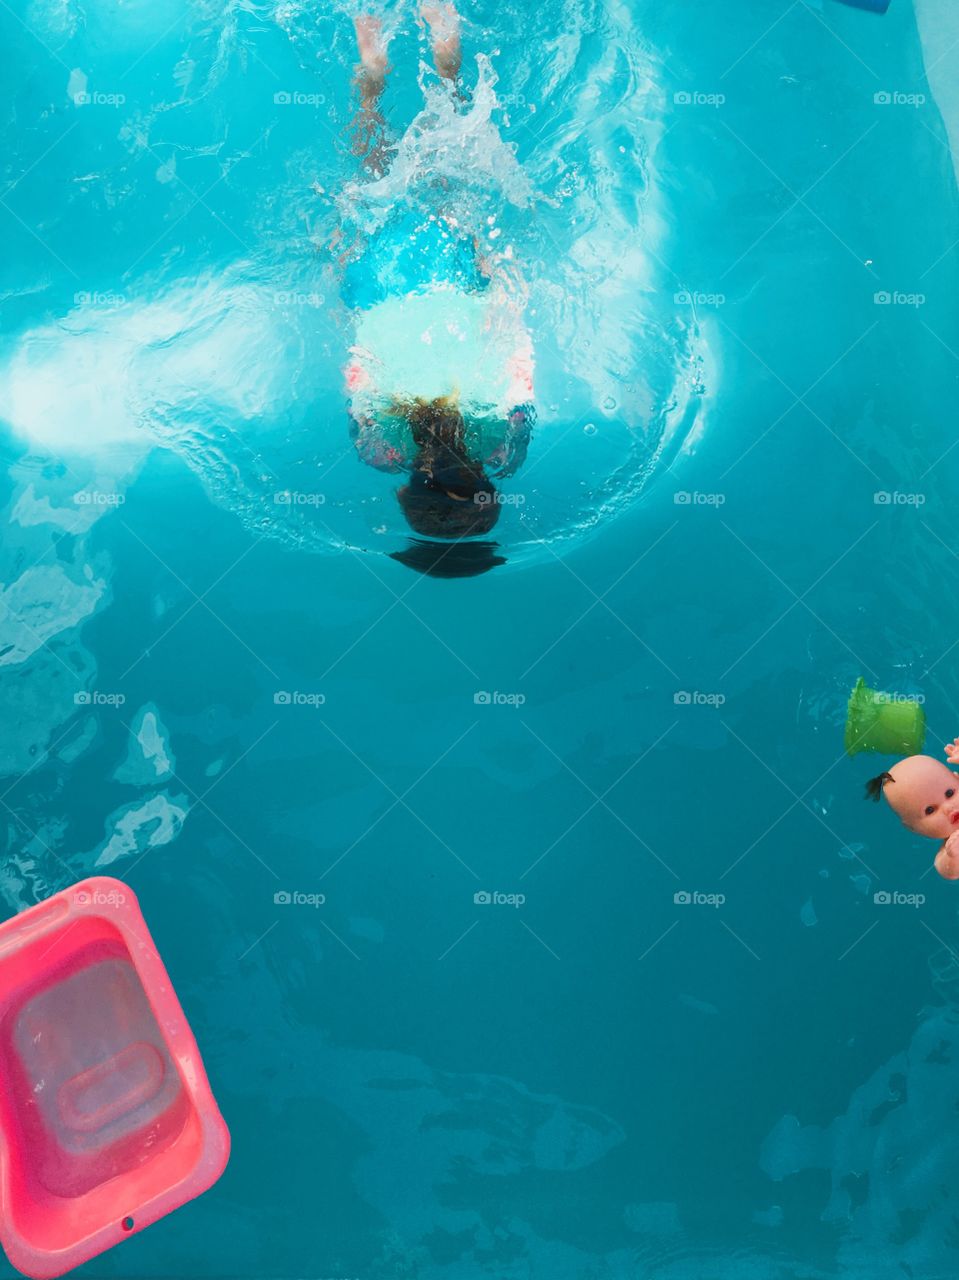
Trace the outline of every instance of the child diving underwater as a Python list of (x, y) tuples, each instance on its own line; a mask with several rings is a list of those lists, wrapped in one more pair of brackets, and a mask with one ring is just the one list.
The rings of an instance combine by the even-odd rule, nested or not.
[[(345, 373), (352, 439), (360, 459), (378, 470), (409, 476), (396, 495), (413, 532), (428, 538), (450, 540), (487, 534), (499, 519), (501, 501), (492, 479), (513, 475), (525, 459), (534, 421), (532, 341), (523, 321), (523, 304), (505, 273), (499, 273), (481, 254), (478, 240), (449, 210), (449, 187), (439, 181), (428, 189), (436, 206), (431, 212), (408, 203), (394, 208), (345, 269), (342, 295), (354, 313), (355, 335)], [(354, 150), (371, 181), (387, 171), (391, 150), (380, 102), (390, 68), (381, 20), (366, 14), (354, 20), (361, 62), (355, 71), (360, 108), (354, 124)], [(429, 29), (436, 71), (456, 94), (462, 57), (459, 15), (452, 4), (422, 7), (421, 17)]]

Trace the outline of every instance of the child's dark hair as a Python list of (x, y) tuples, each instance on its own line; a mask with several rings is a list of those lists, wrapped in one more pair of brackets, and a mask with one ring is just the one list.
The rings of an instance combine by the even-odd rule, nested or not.
[(466, 426), (455, 396), (394, 401), (389, 413), (407, 420), (418, 452), (413, 463), (409, 483), (401, 487), (397, 496), (410, 528), (422, 536), (445, 539), (458, 539), (488, 533), (496, 523), (500, 513), (496, 490), (485, 473), (482, 463), (470, 458), (466, 438)]
[(458, 396), (454, 394), (428, 400), (419, 397), (393, 399), (388, 411), (391, 416), (402, 418), (409, 424), (414, 442), (418, 447), (423, 448), (433, 444), (441, 444), (460, 451), (464, 446), (465, 422), (458, 406)]
[(890, 772), (886, 771), (869, 780), (866, 785), (866, 798), (878, 802), (883, 793), (884, 784), (895, 780)]
[(398, 490), (397, 496), (407, 522), (413, 531), (425, 537), (447, 539), (459, 539), (488, 533), (496, 524), (500, 511), (495, 488), (486, 480), (475, 480), (470, 494), (451, 496), (455, 491), (444, 488), (442, 483), (427, 478), (421, 473), (414, 473), (411, 482)]

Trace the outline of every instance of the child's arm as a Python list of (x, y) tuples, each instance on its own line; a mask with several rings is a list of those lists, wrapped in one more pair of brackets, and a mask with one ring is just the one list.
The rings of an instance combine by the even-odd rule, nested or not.
[(935, 859), (935, 867), (939, 874), (947, 880), (959, 880), (959, 832), (955, 832), (940, 848)]
[(501, 478), (512, 477), (525, 461), (535, 419), (535, 411), (531, 403), (513, 408), (509, 416), (507, 432), (503, 444), (487, 462), (496, 469), (491, 474)]
[(355, 414), (350, 411), (350, 435), (357, 453), (363, 462), (378, 470), (393, 473), (398, 473), (406, 468), (406, 462), (399, 450), (382, 437), (382, 433), (373, 419)]

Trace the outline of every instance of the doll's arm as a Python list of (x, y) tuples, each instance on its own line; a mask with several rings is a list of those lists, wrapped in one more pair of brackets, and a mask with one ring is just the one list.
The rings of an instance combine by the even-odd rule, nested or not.
[(939, 874), (947, 880), (954, 880), (959, 879), (959, 832), (955, 832), (940, 848), (935, 859), (935, 867)]
[(959, 763), (959, 736), (953, 742), (945, 744), (945, 752), (947, 759), (951, 763)]

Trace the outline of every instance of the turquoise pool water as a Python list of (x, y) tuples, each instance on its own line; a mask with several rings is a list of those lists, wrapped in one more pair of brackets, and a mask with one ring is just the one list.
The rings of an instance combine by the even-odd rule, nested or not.
[[(910, 3), (895, 0), (887, 18), (813, 3), (475, 5), (465, 15), (470, 110), (449, 118), (430, 75), (418, 86), (416, 24), (400, 12), (387, 114), (404, 142), (393, 186), (351, 194), (357, 168), (346, 141), (353, 40), (346, 14), (299, 5), (37, 3), (0, 11), (5, 46), (1, 406), (3, 421), (1, 894), (8, 914), (99, 867), (133, 884), (196, 1033), (235, 1144), (231, 1167), (213, 1192), (86, 1268), (87, 1275), (444, 1280), (950, 1276), (955, 1273), (957, 918), (953, 887), (927, 873), (931, 852), (860, 798), (872, 762), (842, 757), (844, 700), (855, 678), (925, 698), (933, 745), (955, 736), (952, 489), (959, 340), (955, 171)], [(436, 581), (389, 557), (409, 545), (389, 478), (351, 457), (340, 372), (351, 333), (328, 240), (347, 214), (361, 224), (420, 171), (441, 172), (511, 244), (528, 293), (541, 423), (496, 531), (498, 567), (480, 577)], [(920, 906), (877, 902), (875, 894), (923, 895)]]

